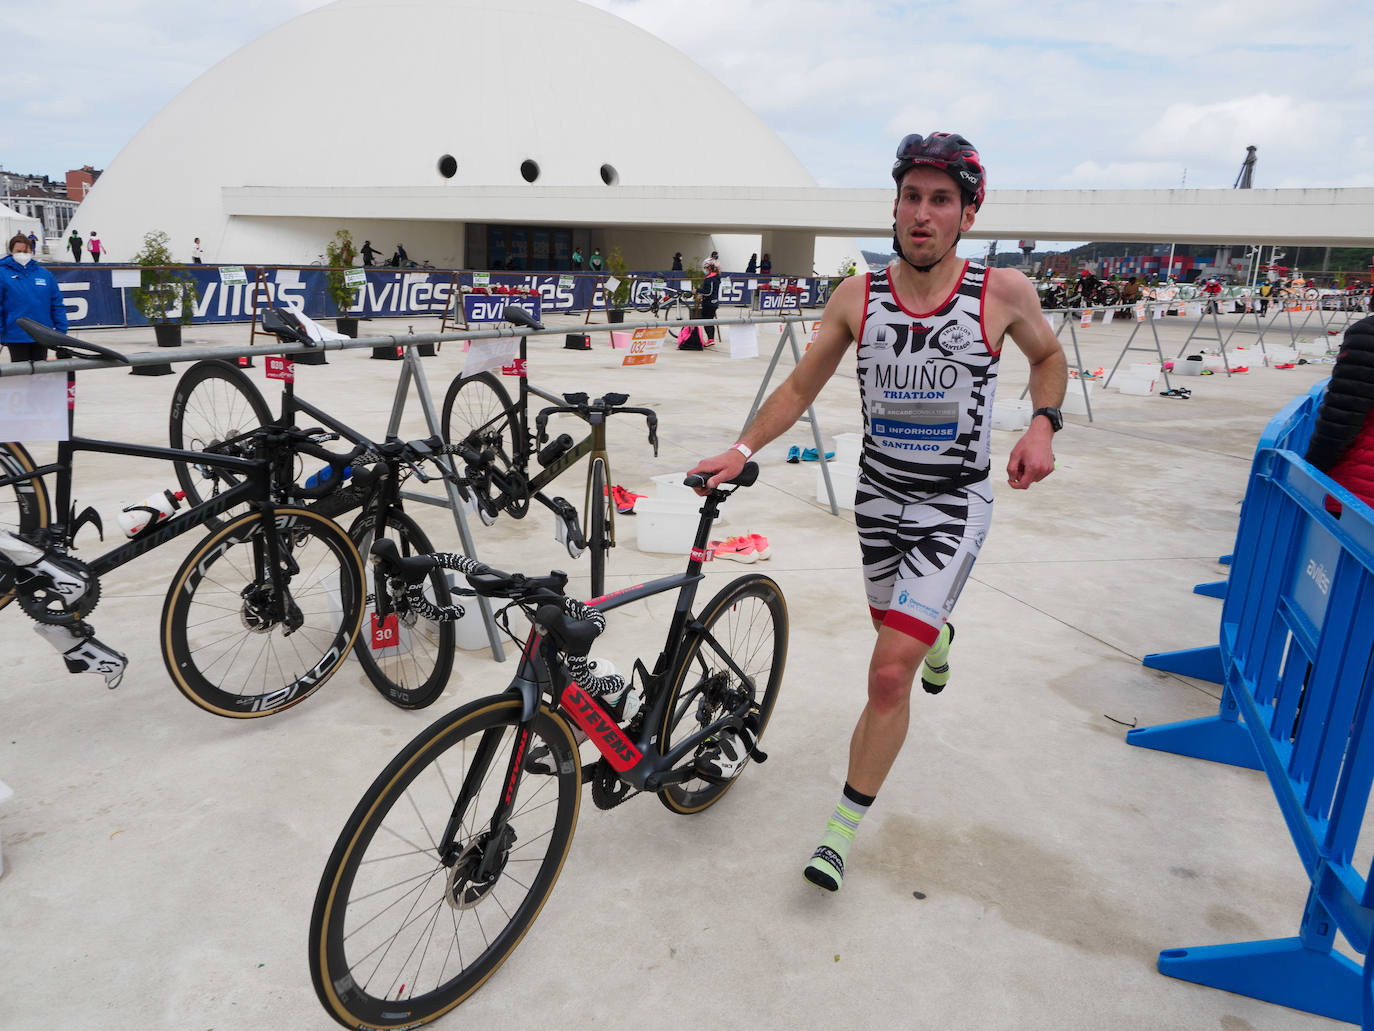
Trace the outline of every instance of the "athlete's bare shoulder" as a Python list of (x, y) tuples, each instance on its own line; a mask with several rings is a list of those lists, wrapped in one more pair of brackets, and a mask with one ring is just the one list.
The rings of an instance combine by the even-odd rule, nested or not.
[(1028, 277), (1019, 270), (1003, 268), (989, 268), (987, 272), (987, 298), (996, 310), (1024, 308), (1029, 301), (1031, 307), (1038, 309), (1039, 305), (1038, 298), (1034, 285)]

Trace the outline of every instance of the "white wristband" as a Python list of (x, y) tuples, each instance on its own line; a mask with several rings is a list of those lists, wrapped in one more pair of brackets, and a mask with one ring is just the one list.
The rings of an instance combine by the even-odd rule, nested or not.
[(753, 451), (747, 445), (742, 442), (738, 442), (731, 447), (731, 449), (736, 450), (747, 460), (752, 457)]

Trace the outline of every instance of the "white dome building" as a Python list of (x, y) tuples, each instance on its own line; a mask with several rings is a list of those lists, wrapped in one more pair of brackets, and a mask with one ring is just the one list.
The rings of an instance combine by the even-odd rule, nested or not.
[[(309, 264), (340, 227), (388, 254), (401, 242), (412, 259), (442, 267), (564, 269), (571, 249), (620, 248), (632, 268), (666, 268), (675, 250), (690, 258), (719, 249), (727, 268), (741, 269), (751, 252), (772, 252), (775, 273), (831, 272), (841, 254), (859, 255), (852, 240), (822, 240), (826, 255), (814, 254), (815, 230), (777, 228), (777, 194), (814, 197), (815, 182), (782, 142), (724, 86), (663, 41), (601, 10), (568, 0), (339, 0), (261, 36), (198, 78), (151, 120), (116, 157), (77, 212), (74, 228), (99, 230), (114, 261), (130, 257), (148, 230), (167, 231), (175, 253), (188, 259), (197, 236), (210, 262)], [(769, 212), (746, 225), (753, 194)]]

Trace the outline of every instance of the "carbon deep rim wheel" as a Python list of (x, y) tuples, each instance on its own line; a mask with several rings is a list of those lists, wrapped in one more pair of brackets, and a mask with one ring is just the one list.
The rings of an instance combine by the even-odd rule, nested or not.
[[(779, 691), (785, 664), (788, 639), (788, 619), (785, 601), (775, 581), (756, 573), (736, 579), (713, 598), (698, 618), (707, 632), (693, 635), (688, 651), (669, 678), (670, 692), (661, 732), (659, 749), (666, 754), (674, 742), (704, 727), (723, 713), (722, 694), (743, 688), (740, 677), (721, 656), (722, 651), (731, 658), (752, 684), (752, 696), (760, 711), (760, 739), (767, 726)], [(720, 798), (738, 778), (739, 772), (727, 783), (712, 783), (698, 778), (667, 786), (658, 793), (664, 805), (678, 814), (701, 812)], [(707, 635), (715, 639), (719, 651), (708, 642)]]
[[(371, 562), (364, 558), (364, 600), (361, 629), (353, 648), (366, 677), (387, 700), (402, 708), (413, 709), (430, 705), (442, 694), (452, 671), (457, 631), (453, 622), (436, 622), (414, 614), (394, 615), (395, 627), (376, 627), (376, 584)], [(434, 547), (419, 526), (406, 514), (394, 511), (388, 514), (385, 536), (395, 541), (402, 558), (433, 553)], [(376, 510), (361, 514), (348, 531), (362, 556), (368, 555), (375, 538)], [(430, 573), (424, 592), (425, 599), (440, 607), (451, 605), (451, 593), (443, 570), (437, 568)], [(379, 631), (393, 636), (376, 637)]]
[[(0, 528), (18, 534), (27, 534), (48, 526), (50, 507), (47, 492), (41, 479), (36, 478), (0, 488)], [(31, 472), (37, 466), (25, 448), (17, 442), (0, 443), (0, 478)], [(0, 572), (0, 610), (13, 599), (12, 585), (4, 574)]]
[(273, 525), (287, 563), (285, 618), (278, 618), (270, 580), (261, 569), (266, 553), (262, 516), (248, 512), (229, 521), (194, 548), (175, 575), (163, 609), (161, 626), (164, 662), (177, 687), (195, 704), (215, 714), (233, 718), (255, 718), (280, 712), (299, 703), (323, 685), (346, 658), (360, 627), (362, 604), (362, 565), (356, 549), (346, 533), (330, 520), (310, 511), (283, 507), (275, 510)]
[[(271, 423), (272, 415), (262, 395), (244, 373), (228, 363), (218, 360), (208, 360), (193, 365), (181, 378), (174, 391), (169, 420), (169, 438), (171, 448), (214, 452), (243, 457), (251, 456), (251, 442), (224, 444), (254, 429)], [(198, 504), (240, 482), (240, 478), (225, 470), (178, 461), (173, 463), (177, 478), (190, 505)]]
[[(520, 699), (504, 696), (479, 699), (441, 718), (408, 744), (369, 787), (340, 834), (320, 880), (309, 931), (309, 963), (316, 994), (333, 1019), (347, 1027), (390, 1028), (426, 1023), (453, 1009), (482, 985), (511, 954), (538, 915), (558, 879), (572, 839), (580, 803), (581, 771), (574, 739), (566, 722), (540, 707), (522, 753), (546, 744), (559, 772), (552, 774), (525, 773), (515, 781), (515, 804), (508, 823), (514, 837), (493, 839), (489, 825), (507, 786), (507, 772), (520, 735)], [(476, 792), (459, 819), (456, 860), (445, 866), (437, 847), (465, 784)], [(485, 878), (471, 876), (495, 843), (496, 875)], [(476, 762), (484, 741), (492, 751), (484, 770)]]

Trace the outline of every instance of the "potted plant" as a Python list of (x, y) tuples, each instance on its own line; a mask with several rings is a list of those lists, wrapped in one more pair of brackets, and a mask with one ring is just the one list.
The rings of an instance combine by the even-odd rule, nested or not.
[(608, 297), (608, 323), (624, 323), (625, 311), (631, 300), (631, 283), (628, 267), (618, 246), (611, 249), (606, 258), (606, 265), (608, 273), (619, 282)]
[(183, 268), (178, 266), (170, 251), (168, 234), (161, 231), (151, 231), (145, 234), (142, 248), (133, 256), (132, 263), (142, 267), (139, 286), (131, 291), (130, 298), (136, 310), (153, 325), (158, 347), (180, 346), (182, 326), (191, 323), (199, 295), (195, 279)]
[(355, 288), (347, 286), (345, 271), (352, 267), (357, 253), (350, 232), (340, 228), (326, 247), (325, 258), (328, 268), (326, 272), (326, 294), (337, 309), (336, 325), (338, 332), (355, 339), (358, 332), (358, 318), (347, 314), (354, 302)]

